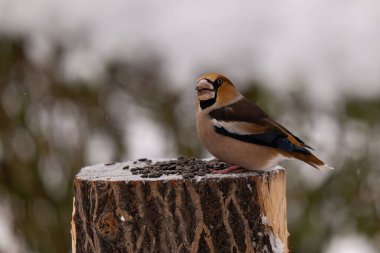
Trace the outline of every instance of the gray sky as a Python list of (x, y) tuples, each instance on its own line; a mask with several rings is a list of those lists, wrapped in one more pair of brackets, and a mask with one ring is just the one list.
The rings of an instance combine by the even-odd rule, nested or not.
[(163, 57), (166, 73), (179, 86), (186, 86), (201, 73), (210, 70), (216, 70), (224, 73), (243, 86), (245, 80), (254, 78), (277, 90), (291, 88), (301, 80), (308, 86), (307, 90), (311, 97), (328, 101), (335, 99), (343, 94), (362, 96), (372, 96), (380, 93), (380, 2), (368, 0), (356, 1), (352, 0), (344, 1), (291, 0), (286, 2), (280, 1), (242, 1), (238, 4), (228, 1), (209, 1), (197, 4), (192, 1), (129, 1), (71, 0), (63, 1), (41, 0), (28, 1), (18, 0), (0, 0), (0, 32), (27, 36), (30, 42), (29, 47), (30, 56), (40, 65), (46, 63), (53, 44), (59, 42), (68, 49), (63, 68), (64, 76), (68, 78), (82, 77), (91, 79), (101, 74), (105, 63), (113, 58), (136, 60), (143, 58), (152, 53)]

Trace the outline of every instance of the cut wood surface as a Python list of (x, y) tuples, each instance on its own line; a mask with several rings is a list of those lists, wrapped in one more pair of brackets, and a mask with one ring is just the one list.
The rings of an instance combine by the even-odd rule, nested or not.
[[(158, 177), (143, 177), (134, 168), (151, 168), (149, 164), (128, 162), (109, 165), (97, 165), (83, 168), (74, 179), (74, 201), (71, 232), (73, 252), (240, 252), (288, 252), (288, 235), (286, 217), (285, 172), (281, 167), (265, 172), (247, 172), (222, 175), (193, 172), (193, 178), (184, 178), (181, 174), (162, 175)], [(207, 161), (197, 160), (193, 167), (206, 168), (206, 164), (198, 167), (199, 163), (211, 163)]]

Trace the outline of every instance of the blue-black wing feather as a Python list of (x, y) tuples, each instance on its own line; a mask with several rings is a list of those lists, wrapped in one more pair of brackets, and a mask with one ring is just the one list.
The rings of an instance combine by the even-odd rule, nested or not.
[[(244, 98), (230, 105), (220, 108), (215, 109), (209, 113), (209, 116), (214, 119), (221, 122), (246, 122), (256, 124), (263, 127), (267, 130), (263, 133), (247, 134), (243, 134), (231, 132), (227, 130), (222, 126), (215, 126), (215, 131), (219, 134), (245, 142), (281, 149), (290, 153), (295, 152), (299, 152), (305, 154), (311, 154), (306, 148), (311, 148), (300, 139), (284, 127), (272, 119), (255, 104), (247, 99)], [(294, 138), (298, 144), (296, 145), (289, 140), (290, 136)]]

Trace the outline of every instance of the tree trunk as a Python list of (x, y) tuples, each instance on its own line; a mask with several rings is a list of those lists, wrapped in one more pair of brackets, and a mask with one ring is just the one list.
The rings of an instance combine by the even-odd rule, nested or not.
[(130, 170), (132, 163), (119, 163), (112, 165), (97, 165), (85, 168), (74, 178), (74, 202), (72, 222), (72, 242), (73, 252), (220, 252), (288, 252), (288, 236), (286, 216), (285, 171), (279, 167), (269, 172), (247, 172), (223, 175), (211, 174), (185, 179), (180, 175), (171, 175), (154, 178), (143, 178)]

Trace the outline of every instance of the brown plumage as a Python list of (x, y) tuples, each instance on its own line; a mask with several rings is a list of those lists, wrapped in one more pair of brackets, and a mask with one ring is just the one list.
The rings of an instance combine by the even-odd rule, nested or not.
[(294, 158), (303, 161), (320, 170), (332, 169), (309, 151), (310, 147), (284, 127), (270, 117), (254, 103), (242, 96), (229, 79), (221, 75), (213, 73), (209, 73), (202, 76), (198, 79), (196, 88), (198, 100), (197, 119), (197, 126), (198, 134), (204, 146), (217, 158), (228, 163), (233, 164), (249, 169), (257, 170), (270, 168), (278, 164), (281, 160)]

